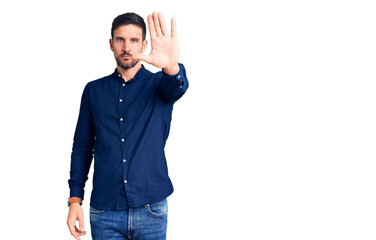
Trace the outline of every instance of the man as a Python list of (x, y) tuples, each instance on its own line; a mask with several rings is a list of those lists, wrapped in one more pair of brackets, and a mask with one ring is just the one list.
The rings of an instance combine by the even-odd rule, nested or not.
[[(84, 198), (84, 188), (93, 157), (94, 161), (93, 188), (90, 201), (90, 221), (93, 240), (110, 239), (148, 239), (153, 240), (166, 239), (167, 219), (167, 197), (173, 193), (173, 187), (168, 173), (164, 150), (164, 146), (169, 134), (173, 105), (187, 91), (188, 85), (184, 66), (178, 62), (179, 48), (176, 32), (176, 20), (171, 18), (171, 35), (168, 34), (167, 27), (162, 13), (154, 13), (147, 18), (151, 41), (151, 51), (149, 55), (143, 54), (147, 46), (145, 21), (135, 13), (122, 14), (115, 18), (112, 24), (110, 46), (117, 63), (115, 71), (110, 75), (87, 83), (83, 91), (71, 156), (71, 166), (69, 184), (70, 189), (69, 208), (67, 223), (71, 234), (77, 239), (86, 234), (84, 228), (83, 211), (81, 205)], [(145, 69), (140, 59), (163, 70), (154, 74)], [(76, 220), (79, 220), (79, 228), (76, 227)]]

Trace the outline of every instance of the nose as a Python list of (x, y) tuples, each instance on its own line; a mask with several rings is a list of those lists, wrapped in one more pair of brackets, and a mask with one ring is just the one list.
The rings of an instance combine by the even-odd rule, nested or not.
[(130, 43), (129, 42), (125, 40), (123, 43), (123, 48), (121, 49), (127, 52), (129, 52), (130, 48), (129, 49)]

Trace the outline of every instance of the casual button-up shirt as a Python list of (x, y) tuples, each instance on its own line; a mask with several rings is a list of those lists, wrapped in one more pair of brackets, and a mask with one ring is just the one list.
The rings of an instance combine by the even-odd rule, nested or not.
[(132, 80), (125, 81), (116, 69), (112, 74), (102, 78), (88, 82), (85, 86), (82, 94), (79, 114), (73, 140), (70, 175), (68, 182), (70, 190), (70, 197), (78, 197), (84, 200), (84, 189), (93, 157), (94, 159), (93, 188), (91, 193), (90, 204), (93, 208), (104, 210), (119, 210), (131, 207), (137, 207), (164, 199), (174, 192), (172, 183), (168, 175), (168, 170), (164, 150), (165, 144), (169, 134), (172, 112), (174, 104), (184, 94), (188, 87), (188, 82), (183, 64), (179, 63), (179, 72), (175, 75), (168, 75), (161, 71), (154, 73), (150, 72), (142, 65)]

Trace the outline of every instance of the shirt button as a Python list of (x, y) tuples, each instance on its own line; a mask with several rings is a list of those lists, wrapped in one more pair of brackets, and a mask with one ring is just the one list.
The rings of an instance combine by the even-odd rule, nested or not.
[(123, 162), (126, 162), (126, 159), (123, 159)]
[(125, 183), (127, 183), (127, 180), (124, 180)]
[(123, 121), (123, 118), (120, 118), (120, 121)]
[(180, 75), (178, 75), (177, 78), (180, 79)]
[(121, 74), (117, 75), (120, 77), (121, 77)]
[(122, 102), (122, 99), (120, 99), (120, 102)]
[(125, 83), (123, 83), (122, 86), (125, 86)]
[(124, 142), (124, 139), (121, 139), (122, 142)]

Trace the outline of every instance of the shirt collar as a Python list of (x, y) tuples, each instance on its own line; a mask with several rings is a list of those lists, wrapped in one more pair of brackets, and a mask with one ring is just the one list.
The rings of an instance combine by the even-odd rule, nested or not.
[(146, 70), (143, 64), (141, 64), (141, 67), (132, 79), (131, 79), (126, 82), (124, 80), (122, 77), (122, 74), (117, 71), (117, 69), (116, 67), (114, 71), (111, 75), (113, 78), (123, 83), (131, 83), (141, 78), (146, 72)]

